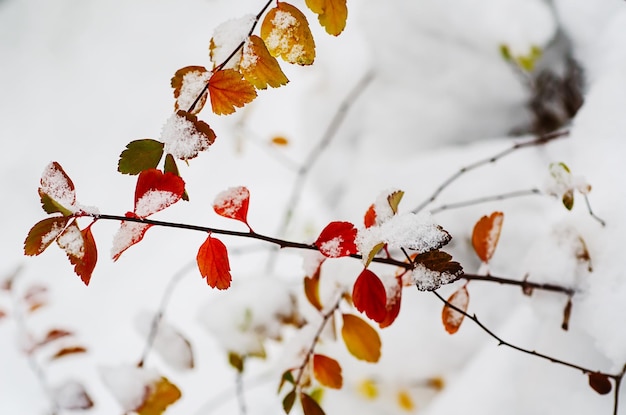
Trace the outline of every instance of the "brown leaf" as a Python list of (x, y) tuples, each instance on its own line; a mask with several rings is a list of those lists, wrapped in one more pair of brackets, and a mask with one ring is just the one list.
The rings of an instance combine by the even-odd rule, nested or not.
[[(266, 89), (268, 85), (274, 88), (285, 85), (289, 82), (282, 70), (276, 58), (271, 55), (262, 39), (256, 35), (252, 35), (245, 43), (240, 63), (240, 69), (245, 79), (258, 89)], [(285, 141), (282, 145), (286, 144)]]
[(244, 79), (241, 73), (232, 69), (226, 69), (215, 72), (209, 80), (209, 94), (213, 112), (218, 115), (226, 115), (235, 112), (235, 107), (242, 107), (256, 98), (257, 94), (255, 88), (251, 83)]
[(267, 13), (261, 25), (261, 36), (272, 56), (279, 56), (287, 62), (302, 65), (308, 65), (312, 64), (315, 58), (315, 44), (307, 19), (299, 9), (288, 3), (278, 1), (278, 5)]
[[(175, 111), (182, 109), (194, 115), (199, 113), (203, 108), (206, 102), (208, 96), (208, 92), (206, 86), (212, 74), (203, 66), (187, 66), (176, 71), (175, 75), (171, 78), (171, 85), (174, 90), (175, 104)], [(199, 96), (200, 98), (192, 109), (192, 105)]]
[[(447, 304), (443, 307), (442, 316), (442, 320), (444, 327), (449, 334), (453, 334), (457, 332), (461, 325), (465, 315), (454, 309)], [(447, 301), (452, 305), (463, 311), (467, 310), (469, 302), (469, 294), (465, 284), (449, 297)]]
[(300, 398), (304, 415), (325, 415), (325, 413), (316, 401), (309, 395), (304, 393), (300, 393)]
[(86, 353), (87, 351), (86, 347), (80, 346), (73, 346), (69, 347), (65, 347), (57, 351), (54, 355), (50, 357), (50, 360), (55, 360), (69, 355)]
[(588, 373), (588, 378), (590, 387), (600, 394), (603, 395), (610, 393), (612, 389), (612, 384), (607, 375), (598, 372)]
[(358, 359), (373, 363), (378, 361), (380, 357), (381, 340), (376, 330), (366, 323), (363, 319), (351, 314), (342, 314), (343, 320), (342, 337), (350, 353)]
[(326, 32), (332, 35), (337, 36), (345, 29), (348, 12), (346, 2), (346, 0), (306, 0), (306, 4), (314, 13), (318, 14), (318, 18), (321, 25), (325, 28)]
[(24, 254), (31, 256), (40, 254), (62, 233), (70, 218), (65, 216), (46, 218), (34, 225), (30, 230), (24, 242)]
[(434, 250), (418, 255), (413, 259), (416, 266), (412, 273), (412, 283), (416, 284), (417, 288), (422, 291), (431, 291), (437, 289), (441, 286), (455, 281), (460, 278), (463, 273), (463, 269), (459, 263), (451, 260), (452, 256), (442, 251)]
[(504, 216), (502, 212), (494, 212), (489, 216), (483, 216), (475, 225), (472, 236), (472, 244), (476, 253), (483, 262), (488, 263), (492, 256), (496, 248), (500, 235)]
[(318, 354), (313, 355), (313, 372), (315, 377), (322, 385), (330, 388), (339, 389), (342, 387), (343, 382), (341, 366), (339, 364), (336, 360), (324, 355)]
[(314, 306), (318, 311), (322, 311), (323, 307), (320, 300), (319, 291), (320, 274), (321, 268), (318, 267), (315, 273), (312, 277), (305, 276), (304, 281), (304, 289), (306, 297), (310, 304)]

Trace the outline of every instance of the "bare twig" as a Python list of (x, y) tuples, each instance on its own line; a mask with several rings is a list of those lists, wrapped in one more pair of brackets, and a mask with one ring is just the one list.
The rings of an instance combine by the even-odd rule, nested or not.
[(486, 196), (459, 202), (448, 203), (434, 208), (430, 210), (433, 215), (442, 211), (460, 208), (495, 201), (500, 201), (515, 198), (543, 194), (538, 188), (531, 188), (533, 189), (522, 190), (499, 194), (498, 195)]
[(451, 184), (463, 175), (468, 172), (488, 164), (493, 163), (506, 156), (520, 149), (528, 147), (543, 145), (556, 139), (569, 135), (569, 130), (559, 130), (554, 132), (542, 135), (528, 141), (517, 143), (507, 149), (487, 158), (478, 161), (462, 168), (441, 183), (435, 191), (428, 198), (411, 211), (415, 213), (422, 211), (427, 205), (435, 201), (442, 191), (446, 189)]
[[(236, 382), (236, 392), (237, 400), (239, 405), (239, 409), (240, 415), (246, 415), (247, 411), (246, 403), (245, 399), (243, 377), (243, 372), (237, 370), (235, 384)], [(243, 356), (242, 359), (246, 359)]]
[(574, 289), (552, 284), (536, 283), (525, 280), (522, 281), (488, 275), (483, 275), (469, 274), (465, 273), (460, 277), (466, 280), (491, 282), (508, 285), (519, 286), (524, 290), (533, 289), (561, 293), (572, 297), (575, 293)]
[(606, 226), (606, 222), (602, 219), (595, 215), (593, 211), (592, 210), (590, 202), (587, 194), (583, 194), (584, 198), (588, 211), (590, 215), (591, 216), (600, 223), (602, 227)]

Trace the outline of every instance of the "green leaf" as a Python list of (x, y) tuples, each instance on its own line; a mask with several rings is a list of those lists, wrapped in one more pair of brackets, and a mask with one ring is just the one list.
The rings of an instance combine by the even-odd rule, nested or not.
[(287, 369), (283, 374), (279, 385), (278, 392), (280, 392), (285, 382), (291, 383), (292, 385), (295, 384), (295, 380), (292, 373), (291, 369)]
[(282, 405), (283, 403), (283, 408), (286, 414), (289, 414), (295, 402), (296, 394), (294, 389), (287, 394), (283, 400)]
[(129, 143), (121, 154), (118, 164), (118, 172), (126, 174), (136, 175), (145, 170), (156, 168), (163, 154), (164, 144), (156, 140), (147, 139), (133, 141)]
[[(164, 167), (164, 173), (166, 172), (170, 172), (174, 174), (179, 177), (181, 177), (179, 173), (179, 171), (174, 158), (171, 154), (167, 153), (165, 158)], [(185, 190), (182, 197), (183, 201), (189, 201), (189, 197), (186, 188)]]
[(57, 213), (61, 213), (63, 216), (68, 217), (73, 215), (73, 213), (54, 200), (47, 194), (41, 191), (41, 188), (39, 192), (42, 207), (46, 213), (50, 214)]

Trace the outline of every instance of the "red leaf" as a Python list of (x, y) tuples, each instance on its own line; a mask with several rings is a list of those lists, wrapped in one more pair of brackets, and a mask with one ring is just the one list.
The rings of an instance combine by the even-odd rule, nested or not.
[(610, 393), (612, 389), (612, 385), (607, 375), (596, 372), (587, 374), (590, 387), (600, 394), (603, 395)]
[[(461, 325), (465, 315), (455, 310), (446, 304), (443, 309), (442, 314), (442, 320), (444, 327), (449, 334), (453, 334), (457, 332)], [(465, 312), (467, 310), (469, 302), (469, 294), (465, 285), (464, 285), (456, 291), (449, 297), (447, 301), (454, 306)]]
[(197, 262), (201, 275), (207, 279), (207, 284), (213, 288), (224, 289), (229, 288), (232, 278), (230, 272), (230, 268), (227, 250), (225, 246), (220, 240), (213, 238), (209, 235), (205, 242), (201, 246), (197, 255)]
[[(117, 261), (123, 252), (135, 244), (142, 240), (146, 232), (153, 225), (135, 222), (123, 221), (118, 231), (115, 235), (113, 241), (113, 246), (111, 252), (113, 261)], [(137, 218), (137, 215), (131, 212), (127, 212), (125, 217), (130, 217)]]
[(398, 276), (397, 281), (397, 286), (394, 295), (387, 298), (386, 311), (386, 315), (383, 321), (382, 320), (379, 324), (380, 329), (390, 326), (395, 320), (399, 314), (400, 309), (401, 305), (402, 293), (402, 278)]
[(364, 226), (367, 228), (371, 227), (376, 225), (376, 217), (377, 217), (375, 209), (375, 204), (370, 205), (370, 206), (365, 214), (364, 219)]
[(488, 263), (492, 256), (499, 240), (503, 219), (503, 212), (494, 212), (489, 216), (483, 216), (476, 224), (473, 230), (472, 239), (472, 244), (478, 256), (483, 262)]
[(138, 217), (143, 218), (164, 209), (180, 200), (185, 190), (185, 184), (182, 178), (172, 173), (168, 172), (164, 173), (157, 169), (149, 169), (141, 172), (138, 178), (135, 193), (135, 205), (134, 212)]
[(89, 226), (85, 229), (81, 231), (75, 221), (72, 221), (61, 234), (57, 239), (57, 244), (64, 250), (70, 261), (74, 266), (74, 271), (87, 286), (90, 281), (92, 273), (95, 268), (97, 260), (97, 248)]
[(352, 295), (354, 305), (360, 312), (364, 312), (369, 318), (379, 323), (386, 319), (387, 312), (386, 308), (387, 300), (385, 288), (381, 280), (370, 270), (364, 269), (358, 277), (355, 282)]
[(357, 248), (355, 243), (355, 239), (357, 234), (357, 230), (351, 222), (342, 222), (336, 221), (328, 224), (320, 234), (315, 243), (315, 244), (323, 255), (331, 258), (335, 258), (352, 255), (357, 253)]
[(213, 203), (213, 208), (218, 215), (240, 221), (244, 223), (249, 227), (247, 220), (247, 216), (250, 194), (248, 189), (243, 186), (230, 188), (218, 194)]

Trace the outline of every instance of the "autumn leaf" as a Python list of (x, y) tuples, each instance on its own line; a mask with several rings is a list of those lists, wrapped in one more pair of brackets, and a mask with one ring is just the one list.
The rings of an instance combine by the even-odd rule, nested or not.
[(325, 415), (325, 413), (316, 401), (309, 395), (304, 393), (300, 393), (300, 398), (304, 415)]
[(609, 379), (607, 375), (598, 372), (588, 373), (588, 379), (590, 387), (595, 390), (598, 394), (605, 395), (611, 392), (612, 388), (612, 384)]
[(60, 248), (64, 250), (71, 264), (74, 265), (74, 271), (81, 279), (85, 285), (89, 284), (92, 274), (97, 262), (97, 248), (91, 230), (91, 225), (81, 231), (75, 221), (72, 221), (59, 236), (56, 241)]
[(321, 354), (315, 354), (313, 357), (313, 372), (316, 379), (324, 386), (336, 389), (341, 389), (343, 382), (341, 366), (339, 364), (336, 360)]
[(196, 115), (202, 110), (206, 102), (208, 94), (207, 88), (205, 89), (211, 74), (204, 66), (187, 66), (176, 71), (171, 80), (171, 85), (174, 90), (175, 106), (175, 111), (181, 109), (187, 111), (191, 114)]
[(157, 169), (149, 169), (141, 172), (138, 178), (135, 191), (135, 203), (134, 212), (138, 218), (144, 218), (168, 207), (175, 203), (181, 199), (185, 189), (185, 184), (182, 178), (172, 173), (168, 172), (164, 173)]
[(347, 9), (346, 0), (306, 0), (306, 4), (314, 13), (318, 14), (318, 18), (320, 23), (325, 29), (327, 33), (334, 36), (337, 36), (345, 29), (348, 11)]
[(344, 341), (349, 352), (358, 359), (373, 363), (377, 362), (380, 357), (381, 340), (376, 330), (366, 323), (363, 319), (351, 314), (343, 314), (343, 324), (341, 332)]
[(399, 314), (401, 306), (402, 292), (402, 277), (397, 278), (397, 286), (395, 287), (395, 291), (392, 296), (388, 296), (387, 300), (386, 309), (386, 314), (384, 319), (380, 323), (379, 321), (379, 326), (381, 329), (390, 326), (395, 320)]
[(377, 398), (379, 393), (377, 384), (376, 380), (370, 378), (366, 378), (359, 383), (357, 389), (360, 394), (364, 397), (370, 400)]
[(245, 43), (240, 63), (240, 70), (246, 80), (258, 89), (266, 89), (268, 85), (274, 88), (285, 85), (289, 82), (282, 70), (276, 58), (271, 55), (262, 39), (256, 35), (252, 35)]
[[(168, 153), (165, 158), (164, 166), (163, 170), (165, 174), (166, 173), (169, 172), (174, 174), (179, 177), (181, 177), (176, 162), (174, 158), (171, 154)], [(189, 201), (189, 197), (186, 189), (182, 195), (182, 199), (186, 201)]]
[(31, 352), (39, 348), (57, 340), (65, 337), (72, 336), (73, 333), (67, 330), (63, 329), (59, 329), (55, 328), (48, 331), (45, 336), (31, 347), (29, 351)]
[(271, 138), (271, 143), (277, 146), (284, 146), (282, 147), (289, 145), (289, 141), (286, 137), (280, 136), (276, 136)]
[(306, 276), (304, 278), (304, 287), (305, 295), (310, 304), (314, 306), (318, 311), (322, 311), (323, 307), (320, 300), (319, 291), (320, 273), (321, 269), (318, 267), (315, 273), (312, 277)]
[(500, 235), (504, 216), (502, 212), (494, 212), (489, 216), (484, 216), (475, 224), (472, 235), (472, 244), (476, 253), (483, 262), (488, 263), (490, 260), (496, 248)]
[(209, 94), (213, 112), (218, 115), (227, 115), (235, 112), (235, 107), (242, 107), (256, 98), (257, 94), (255, 88), (251, 83), (244, 79), (241, 73), (233, 69), (225, 69), (217, 71), (213, 74), (209, 81)]
[(294, 405), (296, 396), (296, 392), (294, 388), (293, 390), (286, 394), (282, 402), (283, 408), (286, 414), (289, 414)]
[(381, 280), (373, 272), (365, 268), (357, 278), (353, 287), (352, 297), (354, 305), (358, 311), (363, 312), (371, 319), (380, 323), (386, 318), (387, 312), (386, 308), (387, 298), (385, 288)]
[[(442, 321), (445, 329), (449, 334), (453, 334), (457, 332), (461, 325), (465, 315), (454, 309), (447, 304), (443, 307), (442, 316)], [(466, 311), (469, 303), (469, 294), (465, 284), (463, 285), (448, 298), (447, 302), (461, 310)]]
[(325, 257), (336, 258), (355, 254), (357, 250), (355, 243), (355, 239), (357, 234), (357, 230), (352, 223), (335, 221), (328, 224), (322, 231), (314, 244)]
[(397, 398), (397, 402), (400, 408), (408, 412), (412, 412), (415, 408), (415, 404), (408, 390), (404, 389), (400, 389), (402, 390), (398, 391)]
[(75, 187), (72, 181), (58, 162), (52, 162), (45, 168), (40, 181), (40, 186), (38, 190), (43, 208), (48, 214), (60, 213), (66, 216), (71, 216), (75, 209), (76, 199)]
[[(113, 261), (117, 261), (123, 252), (143, 239), (148, 229), (153, 225), (128, 221), (123, 221), (113, 239), (113, 246), (111, 250), (111, 254)], [(132, 212), (127, 212), (125, 217), (135, 218), (139, 217)]]
[(118, 163), (118, 172), (125, 174), (136, 175), (145, 170), (156, 168), (163, 154), (165, 144), (157, 140), (147, 139), (133, 141), (127, 144), (126, 148), (120, 155)]
[(82, 354), (87, 352), (86, 348), (82, 346), (71, 346), (69, 347), (65, 347), (59, 350), (53, 355), (50, 358), (50, 360), (56, 360), (62, 357), (78, 354)]
[(70, 218), (66, 216), (57, 216), (42, 220), (33, 226), (30, 230), (24, 242), (24, 254), (31, 256), (41, 254), (64, 230)]
[(230, 272), (230, 268), (227, 250), (225, 246), (220, 240), (213, 238), (209, 235), (205, 242), (200, 246), (197, 256), (197, 262), (201, 275), (207, 279), (207, 284), (213, 288), (222, 289), (229, 289), (232, 278)]
[(92, 408), (94, 405), (92, 400), (85, 388), (81, 383), (73, 380), (68, 380), (59, 386), (55, 387), (52, 391), (55, 403), (60, 409), (73, 411), (80, 410), (86, 410)]
[(371, 204), (364, 216), (364, 227), (369, 228), (376, 225), (376, 218), (377, 216), (375, 208), (375, 204)]
[(312, 64), (315, 58), (315, 43), (307, 20), (303, 13), (297, 8), (289, 3), (279, 2), (277, 6), (269, 11), (266, 15), (261, 26), (261, 37), (265, 43), (271, 55), (275, 57), (279, 56), (287, 62), (302, 65), (308, 65)]
[(135, 411), (139, 415), (160, 415), (164, 413), (168, 406), (179, 400), (182, 395), (178, 387), (172, 383), (165, 377), (162, 377), (157, 381), (149, 386), (149, 392), (142, 403)]
[(214, 211), (219, 215), (228, 218), (237, 220), (242, 222), (250, 228), (247, 221), (247, 217), (250, 194), (248, 189), (242, 185), (237, 187), (233, 187), (219, 193), (215, 198), (213, 204)]
[(206, 150), (214, 143), (216, 136), (214, 132), (208, 124), (198, 118), (194, 115), (183, 110), (179, 110), (171, 115), (163, 126), (160, 137), (164, 144), (164, 151), (178, 159), (187, 160), (197, 157), (199, 153)]
[(424, 291), (432, 291), (437, 289), (441, 286), (455, 281), (461, 277), (463, 273), (463, 269), (459, 263), (452, 260), (452, 256), (442, 251), (434, 250), (415, 256), (413, 261), (416, 265), (411, 274), (410, 282), (416, 285), (419, 290)]

